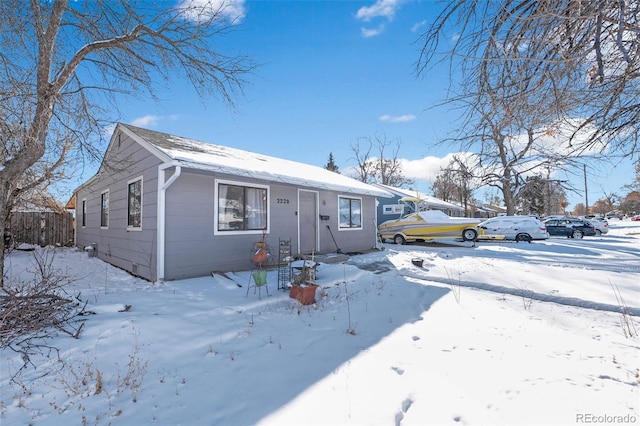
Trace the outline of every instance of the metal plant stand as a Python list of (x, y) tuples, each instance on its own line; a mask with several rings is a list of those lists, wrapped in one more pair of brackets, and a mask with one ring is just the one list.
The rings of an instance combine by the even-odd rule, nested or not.
[(292, 274), (290, 265), (291, 259), (291, 239), (285, 240), (280, 239), (278, 247), (278, 290), (287, 290), (291, 281)]

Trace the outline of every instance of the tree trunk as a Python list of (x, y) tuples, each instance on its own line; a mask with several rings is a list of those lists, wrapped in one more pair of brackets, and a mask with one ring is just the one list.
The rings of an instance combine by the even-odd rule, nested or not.
[(506, 208), (506, 215), (510, 216), (514, 215), (515, 206), (513, 194), (507, 185), (503, 185), (502, 189), (504, 201)]
[(0, 239), (0, 245), (2, 256), (0, 256), (0, 289), (4, 287), (4, 271), (5, 251), (6, 247), (5, 240), (5, 231), (7, 227), (7, 222), (9, 218), (10, 209), (7, 195), (8, 195), (10, 187), (3, 174), (0, 177), (0, 217), (2, 221), (3, 227), (3, 235)]

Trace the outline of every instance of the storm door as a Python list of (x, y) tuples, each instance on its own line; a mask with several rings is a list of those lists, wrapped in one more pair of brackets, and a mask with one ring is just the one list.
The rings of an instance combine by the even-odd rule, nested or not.
[(298, 245), (300, 254), (311, 254), (313, 251), (317, 251), (318, 231), (318, 193), (313, 191), (298, 190), (298, 230), (299, 240)]

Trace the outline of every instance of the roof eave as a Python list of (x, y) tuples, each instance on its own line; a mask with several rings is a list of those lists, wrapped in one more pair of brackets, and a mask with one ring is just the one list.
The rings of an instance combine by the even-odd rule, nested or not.
[(390, 192), (368, 185), (370, 188), (360, 188), (346, 185), (332, 184), (320, 181), (299, 179), (282, 175), (275, 175), (271, 173), (262, 172), (226, 166), (197, 163), (190, 161), (174, 161), (173, 164), (189, 169), (208, 171), (221, 173), (273, 182), (283, 183), (311, 188), (319, 188), (339, 192), (385, 198), (391, 198), (394, 196)]

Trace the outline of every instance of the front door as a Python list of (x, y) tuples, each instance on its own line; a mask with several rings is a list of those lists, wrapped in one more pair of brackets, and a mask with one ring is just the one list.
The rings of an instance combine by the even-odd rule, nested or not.
[(313, 191), (298, 190), (298, 231), (299, 239), (298, 246), (300, 254), (310, 254), (317, 250), (318, 230), (318, 193)]

